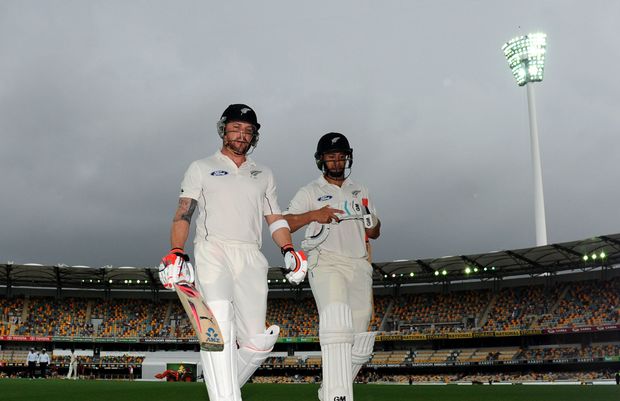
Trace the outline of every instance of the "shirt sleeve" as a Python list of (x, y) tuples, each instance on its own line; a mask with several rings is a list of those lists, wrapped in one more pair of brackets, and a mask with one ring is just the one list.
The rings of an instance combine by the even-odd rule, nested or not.
[(305, 213), (311, 210), (311, 204), (309, 195), (305, 188), (301, 188), (296, 194), (293, 198), (289, 204), (287, 209), (284, 212), (284, 214), (300, 214)]
[(272, 172), (268, 170), (268, 177), (267, 186), (264, 197), (263, 204), (263, 212), (264, 216), (272, 215), (277, 214), (282, 214), (282, 213), (277, 201), (276, 186), (275, 180)]
[(202, 177), (199, 166), (197, 162), (193, 162), (188, 168), (184, 176), (181, 186), (180, 193), (179, 197), (189, 198), (193, 199), (198, 200), (202, 187)]

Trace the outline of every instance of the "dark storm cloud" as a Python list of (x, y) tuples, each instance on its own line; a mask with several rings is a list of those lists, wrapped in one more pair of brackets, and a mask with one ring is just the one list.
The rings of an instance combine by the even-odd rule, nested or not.
[[(168, 231), (182, 174), (191, 161), (213, 153), (220, 143), (213, 126), (226, 104), (243, 101), (256, 108), (264, 128), (254, 158), (272, 167), (278, 181), (280, 203), (283, 209), (298, 188), (319, 175), (312, 158), (317, 139), (328, 130), (344, 132), (355, 149), (354, 177), (368, 184), (385, 226), (375, 249), (376, 260), (434, 257), (534, 245), (533, 196), (525, 90), (515, 85), (501, 53), (501, 45), (513, 36), (541, 29), (549, 35), (549, 58), (544, 82), (536, 86), (549, 242), (559, 242), (618, 232), (618, 179), (620, 79), (616, 73), (620, 52), (615, 42), (620, 32), (615, 20), (620, 8), (615, 1), (593, 3), (554, 1), (512, 4), (487, 1), (451, 2), (313, 2), (300, 5), (289, 2), (207, 4), (203, 2), (48, 2), (4, 1), (0, 6), (0, 184), (4, 194), (0, 199), (0, 261), (105, 265), (153, 265), (167, 248)], [(272, 264), (281, 264), (275, 246), (266, 238), (263, 247)]]

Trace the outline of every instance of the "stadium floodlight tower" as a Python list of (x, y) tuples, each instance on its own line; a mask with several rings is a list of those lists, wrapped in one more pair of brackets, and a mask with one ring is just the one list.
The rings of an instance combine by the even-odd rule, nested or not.
[(537, 123), (533, 82), (541, 82), (543, 79), (546, 50), (546, 33), (532, 33), (527, 35), (514, 38), (503, 45), (502, 49), (508, 61), (511, 70), (519, 86), (526, 86), (528, 103), (531, 146), (535, 192), (535, 206), (536, 240), (537, 246), (547, 245), (547, 236), (544, 203), (541, 162), (538, 137)]

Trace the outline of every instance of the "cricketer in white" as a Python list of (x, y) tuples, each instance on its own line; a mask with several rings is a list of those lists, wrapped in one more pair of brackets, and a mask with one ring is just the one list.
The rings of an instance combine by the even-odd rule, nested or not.
[(276, 342), (279, 332), (279, 326), (272, 326), (265, 330), (267, 298), (267, 276), (268, 262), (260, 251), (263, 216), (269, 225), (273, 240), (281, 248), (289, 274), (286, 278), (297, 285), (306, 277), (305, 256), (293, 249), (289, 226), (282, 217), (276, 195), (276, 187), (271, 170), (247, 157), (258, 141), (260, 127), (254, 110), (243, 104), (233, 104), (226, 109), (216, 126), (222, 142), (222, 148), (212, 156), (193, 162), (186, 172), (182, 183), (179, 204), (171, 228), (171, 252), (163, 258), (165, 263), (173, 262), (176, 257), (186, 257), (184, 249), (194, 211), (198, 207), (194, 245), (196, 286), (217, 320), (223, 336), (224, 348), (222, 352), (200, 352), (210, 401), (241, 401), (240, 389), (266, 358)]
[(309, 280), (319, 313), (319, 333), (322, 356), (322, 384), (318, 395), (321, 400), (353, 401), (352, 383), (361, 368), (371, 357), (376, 333), (367, 331), (372, 313), (372, 267), (368, 260), (367, 238), (374, 239), (380, 235), (380, 223), (373, 205), (368, 201), (369, 197), (366, 187), (348, 178), (353, 160), (353, 152), (346, 137), (339, 133), (328, 133), (319, 140), (315, 157), (316, 166), (322, 171), (322, 176), (299, 190), (294, 197), (284, 215), (293, 233), (307, 224), (306, 239), (302, 245), (308, 253)]

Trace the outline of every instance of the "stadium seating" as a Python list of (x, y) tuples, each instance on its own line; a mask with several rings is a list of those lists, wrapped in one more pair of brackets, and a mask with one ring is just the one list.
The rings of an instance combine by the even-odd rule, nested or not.
[[(374, 297), (374, 312), (369, 329), (397, 333), (443, 334), (484, 331), (503, 331), (609, 325), (620, 323), (620, 278), (610, 280), (561, 283), (553, 286), (533, 286), (504, 288), (494, 293), (488, 290), (441, 293), (427, 293), (405, 294), (395, 297), (383, 295)], [(195, 333), (180, 303), (175, 299), (156, 302), (145, 299), (103, 299), (34, 297), (0, 298), (0, 335), (129, 338), (143, 337), (166, 338), (193, 338)], [(269, 298), (266, 324), (278, 324), (281, 329), (280, 337), (318, 337), (318, 317), (315, 302), (310, 295), (302, 298)]]
[(500, 290), (490, 311), (487, 321), (482, 328), (482, 331), (499, 331), (528, 329), (532, 323), (538, 316), (548, 314), (553, 306), (557, 301), (562, 291), (563, 287), (558, 285), (550, 288), (546, 288), (541, 286), (531, 287), (527, 287), (505, 288)]
[(468, 318), (475, 320), (483, 311), (490, 298), (490, 291), (464, 291), (445, 294), (431, 293), (402, 295), (395, 304), (392, 313), (392, 318), (395, 323), (395, 328), (407, 327), (405, 328), (416, 327), (415, 332), (431, 332), (452, 331), (466, 328), (464, 320)]

